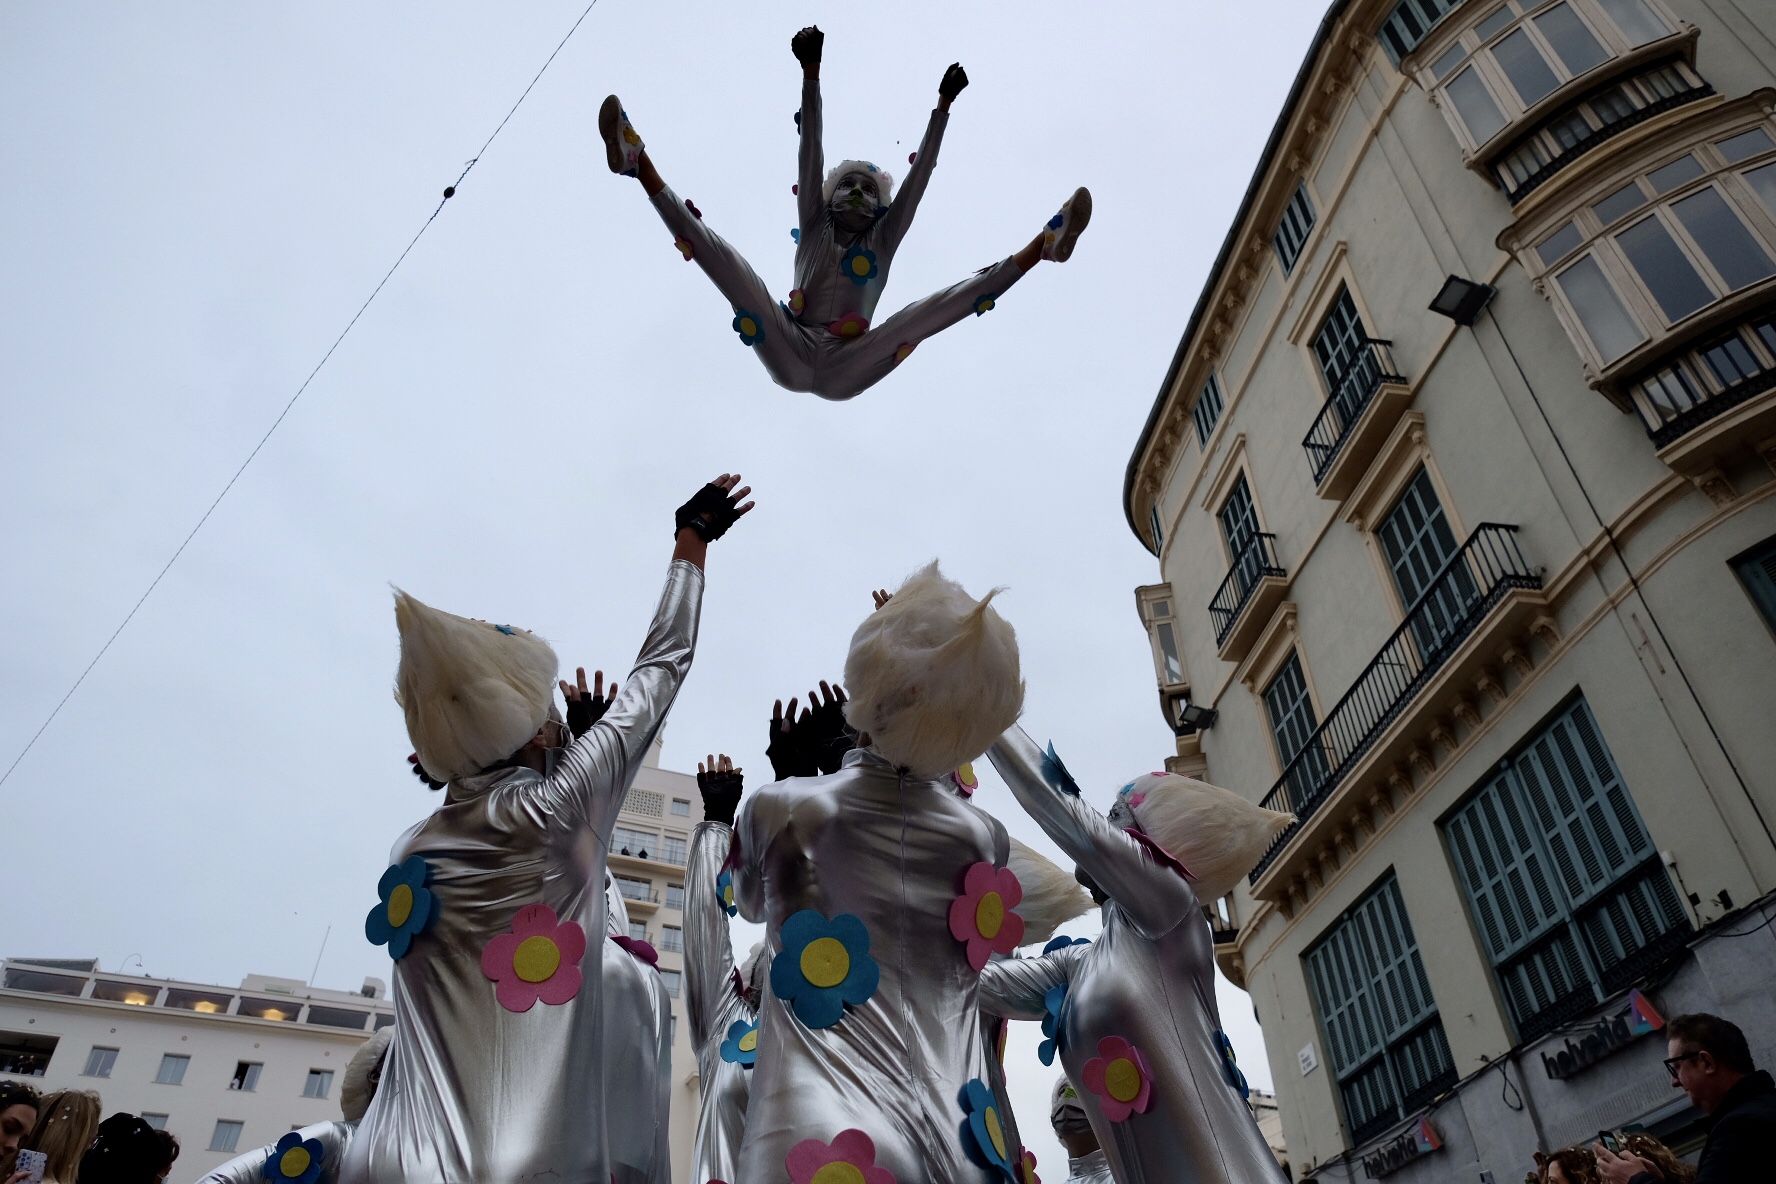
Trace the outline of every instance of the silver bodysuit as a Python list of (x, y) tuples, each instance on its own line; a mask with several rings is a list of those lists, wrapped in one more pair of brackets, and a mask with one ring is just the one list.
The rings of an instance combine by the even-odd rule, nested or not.
[(628, 937), (627, 911), (614, 879), (607, 873), (607, 939), (603, 944), (604, 1073), (603, 1082), (604, 1116), (611, 1176), (615, 1184), (673, 1184), (670, 1162), (671, 998), (657, 970), (614, 940)]
[(1102, 1150), (1097, 1150), (1084, 1156), (1070, 1158), (1068, 1165), (1069, 1173), (1066, 1184), (1116, 1184), (1115, 1179), (1111, 1172), (1108, 1161)]
[(686, 1000), (693, 1044), (697, 1051), (701, 1099), (689, 1180), (701, 1184), (711, 1180), (738, 1181), (738, 1158), (746, 1121), (751, 1073), (734, 1026), (757, 1024), (757, 1009), (747, 1004), (737, 981), (726, 908), (721, 902), (717, 885), (730, 849), (732, 830), (724, 823), (704, 821), (693, 830), (686, 874), (685, 933)]
[[(848, 400), (888, 375), (918, 343), (969, 316), (983, 313), (1025, 273), (1008, 257), (948, 288), (918, 300), (878, 324), (872, 320), (893, 260), (910, 225), (936, 161), (948, 113), (935, 109), (913, 163), (886, 210), (861, 234), (846, 234), (834, 226), (823, 197), (824, 167), (821, 100), (818, 80), (804, 80), (800, 126), (797, 244), (793, 292), (774, 295), (744, 257), (703, 222), (699, 212), (667, 186), (650, 200), (684, 253), (704, 271), (735, 310), (735, 326), (779, 386), (833, 400)], [(746, 334), (740, 322), (749, 317), (757, 334)]]
[[(906, 779), (872, 750), (854, 749), (836, 774), (772, 784), (745, 799), (737, 823), (736, 894), (742, 915), (765, 924), (772, 965), (761, 1007), (761, 1047), (752, 1078), (738, 1182), (783, 1181), (787, 1154), (806, 1139), (830, 1145), (842, 1131), (860, 1130), (874, 1146), (872, 1162), (903, 1182), (980, 1184), (1000, 1177), (970, 1153), (991, 1096), (977, 1010), (980, 979), (949, 923), (966, 870), (979, 861), (1003, 867), (1009, 850), (1005, 827), (939, 782)], [(1004, 1133), (1004, 1157), (1015, 1163), (1015, 1135)]]
[[(1119, 1184), (1277, 1184), (1284, 1179), (1242, 1096), (1219, 1023), (1211, 933), (1191, 884), (1085, 802), (1023, 731), (1014, 727), (988, 753), (993, 765), (1030, 817), (1107, 893), (1101, 937), (1089, 945), (1074, 945), (1043, 956), (990, 963), (982, 977), (982, 1006), (1011, 1018), (1042, 1020), (1055, 987), (1065, 987), (1058, 1028), (1060, 1056)], [(1111, 1116), (1119, 1101), (1092, 1088), (1091, 1062), (1101, 1071), (1121, 1060), (1126, 1066), (1099, 1085), (1134, 1085), (1133, 1058), (1101, 1042), (1121, 1039), (1137, 1050), (1148, 1092), (1124, 1118)]]
[[(334, 1184), (339, 1178), (342, 1161), (351, 1142), (357, 1124), (336, 1119), (300, 1128), (295, 1132), (303, 1142), (312, 1140), (320, 1144), (322, 1150), (320, 1170), (314, 1184)], [(198, 1180), (196, 1184), (266, 1184), (265, 1169), (276, 1145), (270, 1144), (245, 1153), (213, 1169)]]
[(547, 777), (525, 768), (496, 769), (449, 783), (443, 804), (396, 842), (392, 862), (424, 859), (432, 922), (394, 964), (395, 1028), (375, 1096), (346, 1157), (343, 1184), (505, 1184), (545, 1177), (557, 1184), (608, 1184), (610, 1173), (602, 1120), (603, 1014), (600, 1001), (606, 926), (605, 862), (608, 843), (620, 806), (691, 665), (704, 580), (696, 565), (675, 560), (635, 667), (606, 715), (556, 757)]

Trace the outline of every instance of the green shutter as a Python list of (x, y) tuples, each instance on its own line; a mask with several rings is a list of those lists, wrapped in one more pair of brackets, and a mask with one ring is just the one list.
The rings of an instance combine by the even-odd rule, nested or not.
[(1776, 540), (1768, 540), (1758, 548), (1734, 561), (1733, 565), (1756, 605), (1770, 627), (1776, 630)]

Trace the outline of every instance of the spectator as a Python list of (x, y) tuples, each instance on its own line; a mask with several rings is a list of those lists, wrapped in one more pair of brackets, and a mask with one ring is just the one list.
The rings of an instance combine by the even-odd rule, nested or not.
[(163, 1182), (169, 1175), (180, 1154), (181, 1144), (177, 1137), (167, 1130), (157, 1130), (156, 1134), (161, 1146), (161, 1154), (156, 1177)]
[(142, 1118), (134, 1114), (118, 1113), (107, 1118), (99, 1125), (96, 1137), (80, 1161), (80, 1179), (86, 1184), (156, 1184), (165, 1154), (164, 1146), (155, 1130)]
[(0, 1081), (0, 1153), (10, 1153), (16, 1150), (37, 1122), (41, 1098), (36, 1089), (23, 1083), (11, 1081)]
[(89, 1090), (62, 1090), (45, 1095), (39, 1108), (39, 1118), (29, 1136), (21, 1142), (19, 1150), (34, 1150), (44, 1153), (47, 1159), (43, 1176), (44, 1184), (78, 1184), (82, 1157), (93, 1141), (99, 1122), (101, 1101), (98, 1094)]
[(1666, 1184), (1694, 1184), (1696, 1177), (1696, 1168), (1681, 1161), (1671, 1149), (1652, 1135), (1642, 1132), (1634, 1132), (1623, 1135), (1623, 1141), (1629, 1153), (1651, 1163), (1656, 1170), (1659, 1179)]
[[(1695, 1178), (1695, 1184), (1734, 1184), (1769, 1177), (1768, 1153), (1776, 1132), (1776, 1083), (1769, 1072), (1756, 1069), (1743, 1032), (1733, 1023), (1711, 1014), (1697, 1013), (1674, 1017), (1667, 1026), (1668, 1054), (1664, 1062), (1673, 1081), (1709, 1119), (1709, 1132)], [(1600, 1175), (1606, 1184), (1657, 1184), (1666, 1178), (1652, 1160), (1632, 1152), (1617, 1154), (1598, 1148)]]
[(1067, 1078), (1063, 1077), (1056, 1082), (1051, 1099), (1051, 1125), (1069, 1157), (1067, 1184), (1114, 1184), (1108, 1161), (1091, 1126), (1076, 1089)]
[(1582, 1147), (1561, 1149), (1549, 1154), (1537, 1153), (1538, 1171), (1534, 1179), (1540, 1184), (1600, 1184), (1596, 1157), (1590, 1149)]

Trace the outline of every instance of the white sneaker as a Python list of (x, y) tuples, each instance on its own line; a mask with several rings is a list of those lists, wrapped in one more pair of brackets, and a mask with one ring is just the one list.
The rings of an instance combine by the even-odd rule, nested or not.
[(1081, 187), (1062, 205), (1060, 210), (1048, 223), (1043, 233), (1042, 259), (1064, 263), (1072, 253), (1077, 239), (1089, 223), (1092, 211), (1092, 199), (1088, 189)]
[(613, 173), (629, 176), (636, 175), (639, 159), (646, 146), (632, 126), (616, 95), (610, 95), (603, 101), (598, 116), (598, 128), (606, 149), (608, 166)]

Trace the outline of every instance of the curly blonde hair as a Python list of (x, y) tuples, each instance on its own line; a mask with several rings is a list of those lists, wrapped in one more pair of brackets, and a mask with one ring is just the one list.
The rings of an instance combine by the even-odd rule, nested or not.
[(1634, 1132), (1624, 1136), (1623, 1141), (1626, 1152), (1651, 1162), (1667, 1184), (1693, 1184), (1697, 1174), (1696, 1168), (1681, 1161), (1671, 1149), (1654, 1136), (1643, 1132)]

